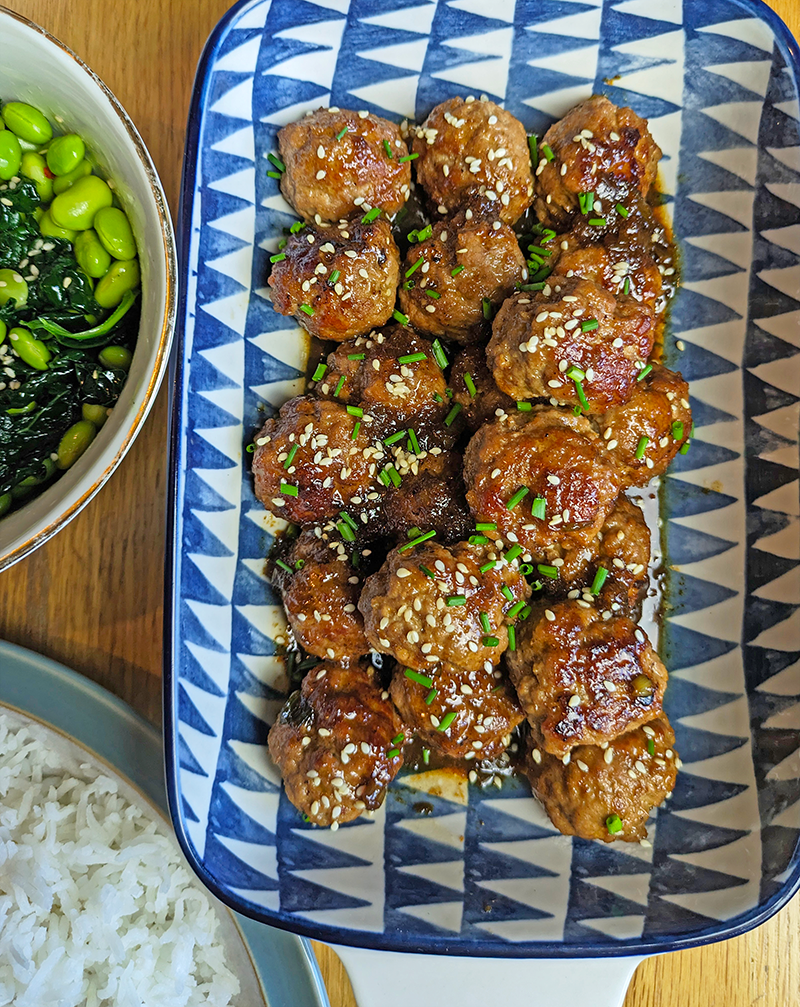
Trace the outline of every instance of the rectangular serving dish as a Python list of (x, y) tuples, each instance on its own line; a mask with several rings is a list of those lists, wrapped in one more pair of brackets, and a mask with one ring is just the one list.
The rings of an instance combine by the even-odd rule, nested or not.
[[(756, 0), (381, 0), (253, 0), (234, 6), (212, 34), (200, 63), (190, 114), (181, 210), (182, 292), (172, 418), (165, 652), (165, 719), (168, 783), (174, 825), (189, 860), (212, 891), (240, 913), (322, 940), (382, 949), (493, 956), (644, 955), (733, 936), (769, 918), (800, 886), (800, 528), (798, 437), (800, 410), (800, 138), (797, 46), (781, 21)], [(264, 744), (286, 687), (279, 646), (283, 615), (263, 568), (277, 525), (255, 500), (244, 449), (265, 415), (301, 389), (308, 342), (292, 321), (274, 313), (266, 294), (267, 259), (294, 216), (266, 169), (279, 127), (320, 105), (365, 108), (392, 119), (422, 119), (433, 105), (456, 94), (488, 93), (539, 134), (573, 105), (597, 90), (644, 116), (663, 151), (662, 184), (682, 252), (684, 282), (673, 308), (664, 360), (690, 380), (697, 432), (690, 452), (675, 462), (660, 494), (669, 572), (661, 651), (672, 678), (665, 700), (684, 765), (673, 797), (649, 823), (653, 847), (574, 841), (555, 832), (522, 780), (488, 792), (405, 771), (396, 779), (380, 812), (331, 832), (308, 826), (286, 798)], [(422, 817), (413, 807), (422, 798), (434, 810)]]

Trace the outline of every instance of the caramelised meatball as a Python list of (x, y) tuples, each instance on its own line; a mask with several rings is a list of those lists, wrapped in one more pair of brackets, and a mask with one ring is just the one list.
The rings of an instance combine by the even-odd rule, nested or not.
[(308, 396), (299, 396), (283, 404), (277, 417), (267, 421), (255, 439), (256, 448), (252, 463), (256, 496), (268, 511), (289, 521), (302, 525), (312, 524), (333, 516), (379, 487), (377, 472), (385, 458), (385, 450), (380, 440), (373, 438), (368, 424), (362, 420), (356, 438), (352, 436), (356, 420), (340, 402), (324, 401)]
[(389, 216), (396, 213), (408, 199), (411, 177), (408, 150), (397, 125), (372, 113), (320, 108), (314, 113), (283, 127), (278, 134), (278, 145), (286, 169), (280, 178), (283, 196), (305, 220), (334, 221), (378, 206)]
[(460, 350), (453, 361), (448, 385), (453, 391), (452, 402), (461, 405), (461, 414), (468, 429), (473, 433), (485, 423), (494, 419), (498, 412), (509, 412), (515, 410), (515, 401), (499, 389), (487, 364), (485, 346), (473, 344)]
[(383, 511), (386, 530), (402, 542), (406, 541), (409, 529), (436, 530), (438, 542), (451, 542), (466, 538), (473, 530), (473, 520), (465, 501), (460, 455), (456, 451), (436, 454), (427, 453), (418, 463), (416, 474), (410, 471), (403, 475), (400, 487), (390, 486), (383, 495)]
[[(646, 196), (655, 179), (661, 152), (651, 135), (646, 122), (629, 108), (619, 108), (602, 95), (595, 95), (574, 108), (547, 130), (539, 146), (539, 159), (535, 174), (535, 209), (539, 220), (552, 225), (558, 230), (564, 230), (579, 207), (579, 194), (591, 192), (600, 200), (604, 214), (618, 202), (624, 202), (632, 195)], [(552, 159), (546, 155), (549, 147)]]
[[(447, 663), (470, 672), (498, 664), (508, 644), (506, 612), (518, 601), (527, 598), (529, 589), (516, 564), (505, 560), (489, 546), (478, 546), (463, 542), (447, 548), (429, 541), (413, 548), (401, 551), (401, 547), (390, 552), (382, 568), (366, 580), (359, 604), (365, 623), (365, 632), (373, 650), (391, 655), (404, 666), (424, 670), (440, 663)], [(507, 586), (510, 599), (500, 591)]]
[(555, 756), (542, 752), (532, 740), (524, 768), (535, 794), (542, 802), (553, 824), (563, 834), (605, 841), (641, 841), (647, 837), (646, 824), (652, 810), (661, 804), (673, 789), (680, 762), (673, 748), (675, 735), (665, 716), (617, 738), (606, 747), (582, 746), (574, 748), (567, 766)]
[(505, 301), (493, 323), (493, 335), (487, 347), (487, 362), (499, 387), (516, 400), (547, 396), (561, 404), (580, 407), (590, 413), (599, 413), (628, 399), (651, 351), (655, 335), (655, 320), (652, 307), (625, 298), (618, 300), (608, 291), (591, 280), (553, 276), (545, 288), (534, 296), (522, 291)]
[(496, 522), (498, 538), (518, 543), (536, 556), (541, 556), (547, 548), (561, 542), (568, 549), (590, 544), (604, 523), (619, 492), (620, 476), (601, 452), (601, 441), (589, 421), (570, 412), (549, 407), (534, 407), (531, 411), (502, 416), (482, 427), (471, 439), (465, 452), (464, 471), (468, 502), (477, 522)]
[(598, 421), (608, 455), (620, 471), (625, 485), (643, 486), (655, 476), (663, 474), (677, 453), (691, 436), (692, 424), (688, 385), (680, 374), (654, 363), (650, 372), (636, 384), (633, 396), (624, 404), (612, 407)]
[(280, 314), (294, 316), (307, 331), (320, 339), (341, 341), (365, 334), (388, 320), (394, 309), (399, 272), (399, 253), (387, 221), (379, 219), (369, 223), (352, 221), (326, 226), (311, 225), (289, 236), (284, 252), (285, 258), (275, 263), (268, 280), (272, 290), (272, 304)]
[(357, 818), (364, 810), (374, 810), (382, 804), (386, 789), (403, 764), (402, 751), (393, 745), (393, 739), (403, 731), (403, 725), (386, 692), (382, 691), (374, 671), (367, 662), (359, 662), (348, 669), (326, 662), (315, 667), (307, 674), (300, 689), (289, 697), (268, 737), (270, 754), (280, 770), (288, 798), (313, 824), (334, 827)]
[(348, 663), (368, 653), (370, 648), (364, 635), (363, 619), (357, 607), (362, 585), (358, 571), (353, 568), (347, 548), (339, 536), (322, 533), (322, 528), (303, 530), (284, 561), (294, 572), (278, 569), (278, 579), (288, 620), (298, 643), (310, 654), (340, 662)]
[(328, 356), (326, 373), (316, 386), (317, 393), (360, 408), (373, 419), (382, 436), (413, 425), (420, 445), (437, 443), (449, 405), (444, 376), (433, 355), (431, 344), (408, 328), (393, 325), (341, 345)]
[(518, 633), (516, 650), (508, 653), (507, 666), (537, 745), (552, 754), (563, 758), (577, 745), (601, 744), (659, 716), (668, 673), (642, 630), (629, 618), (620, 616), (604, 619), (598, 609), (578, 599), (553, 604), (532, 614)]
[(403, 266), (404, 281), (399, 294), (401, 308), (415, 328), (428, 334), (466, 343), (480, 339), (488, 328), (487, 318), (527, 275), (524, 258), (513, 230), (498, 219), (496, 204), (484, 204), (463, 210), (452, 218), (434, 224), (429, 238), (409, 247)]
[(515, 117), (491, 101), (452, 98), (435, 107), (415, 132), (413, 151), (419, 155), (416, 165), (417, 178), (427, 194), (435, 211), (444, 214), (457, 210), (471, 197), (482, 196), (497, 204), (500, 218), (508, 224), (514, 224), (531, 204), (533, 188), (529, 151), (525, 129)]
[[(399, 667), (395, 671), (391, 687), (391, 695), (404, 721), (415, 734), (436, 750), (449, 757), (481, 760), (495, 758), (507, 748), (512, 730), (522, 722), (524, 716), (512, 688), (498, 669), (466, 671), (444, 664), (437, 665), (423, 673)], [(427, 701), (433, 689), (435, 695)]]

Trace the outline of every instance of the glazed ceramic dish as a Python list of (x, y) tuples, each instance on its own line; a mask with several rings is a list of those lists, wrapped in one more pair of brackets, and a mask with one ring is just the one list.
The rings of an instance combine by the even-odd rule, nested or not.
[[(742, 0), (590, 0), (584, 3), (387, 0), (376, 3), (258, 1), (233, 8), (212, 36), (200, 65), (190, 119), (181, 222), (184, 284), (172, 435), (172, 565), (167, 599), (166, 698), (168, 779), (175, 829), (198, 873), (225, 902), (256, 918), (334, 943), (389, 950), (490, 957), (642, 955), (717, 940), (751, 928), (776, 911), (800, 885), (800, 609), (798, 496), (800, 136), (796, 44), (766, 5)], [(276, 641), (282, 610), (263, 573), (275, 526), (254, 497), (244, 448), (268, 412), (302, 389), (307, 341), (290, 320), (275, 313), (265, 293), (268, 258), (295, 217), (266, 171), (278, 128), (320, 105), (365, 108), (395, 120), (420, 119), (448, 96), (487, 93), (537, 132), (595, 91), (645, 117), (664, 154), (660, 182), (682, 251), (684, 281), (673, 309), (663, 357), (690, 381), (696, 428), (693, 449), (674, 464), (660, 495), (668, 570), (660, 648), (672, 676), (665, 703), (684, 763), (673, 797), (650, 822), (651, 847), (585, 842), (557, 834), (521, 779), (487, 790), (408, 770), (395, 779), (381, 812), (333, 832), (308, 826), (286, 798), (264, 744), (286, 682)]]
[(50, 120), (60, 116), (66, 129), (79, 133), (96, 156), (102, 174), (114, 179), (118, 196), (131, 221), (140, 252), (142, 275), (141, 321), (138, 340), (128, 378), (113, 412), (86, 454), (52, 486), (29, 503), (0, 520), (0, 570), (20, 559), (61, 529), (101, 488), (125, 455), (147, 416), (165, 371), (174, 326), (177, 297), (177, 270), (172, 225), (161, 183), (142, 140), (123, 108), (102, 82), (72, 51), (37, 25), (0, 6), (0, 36), (3, 42), (3, 58), (0, 67), (0, 97), (28, 101), (44, 112)]

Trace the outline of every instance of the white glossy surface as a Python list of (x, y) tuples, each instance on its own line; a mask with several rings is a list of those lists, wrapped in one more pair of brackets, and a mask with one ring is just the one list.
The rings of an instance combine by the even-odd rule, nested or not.
[(142, 310), (139, 337), (129, 377), (114, 411), (85, 455), (63, 476), (37, 498), (0, 521), (0, 569), (21, 558), (52, 535), (83, 507), (110, 475), (131, 444), (152, 403), (166, 367), (174, 323), (177, 287), (174, 242), (170, 218), (160, 181), (138, 133), (118, 103), (94, 74), (69, 51), (43, 32), (0, 7), (0, 35), (4, 52), (0, 65), (0, 98), (28, 101), (42, 110), (52, 120), (61, 117), (64, 130), (81, 134), (104, 176), (113, 180), (122, 203), (131, 220), (139, 248), (142, 271)]

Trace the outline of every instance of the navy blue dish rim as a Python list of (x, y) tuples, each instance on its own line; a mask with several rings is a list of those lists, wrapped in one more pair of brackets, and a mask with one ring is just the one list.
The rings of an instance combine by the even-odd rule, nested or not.
[[(428, 935), (425, 939), (351, 930), (312, 923), (296, 915), (261, 911), (232, 897), (196, 856), (184, 828), (179, 787), (177, 709), (174, 701), (177, 633), (176, 556), (176, 528), (179, 520), (177, 496), (185, 373), (182, 364), (188, 296), (193, 199), (196, 187), (202, 115), (210, 83), (209, 71), (233, 23), (255, 0), (238, 0), (214, 27), (201, 53), (193, 85), (186, 133), (178, 216), (179, 295), (176, 331), (169, 367), (169, 411), (163, 641), (164, 756), (168, 807), (179, 844), (198, 878), (225, 906), (255, 921), (317, 941), (381, 951), (497, 958), (588, 958), (646, 956), (703, 946), (743, 935), (776, 915), (800, 890), (800, 850), (795, 850), (795, 866), (778, 891), (753, 909), (687, 936), (654, 935), (634, 941), (569, 943), (548, 941), (523, 945), (475, 940), (468, 944)], [(768, 24), (800, 90), (800, 45), (779, 15), (763, 0), (734, 0), (745, 16), (749, 14)]]

